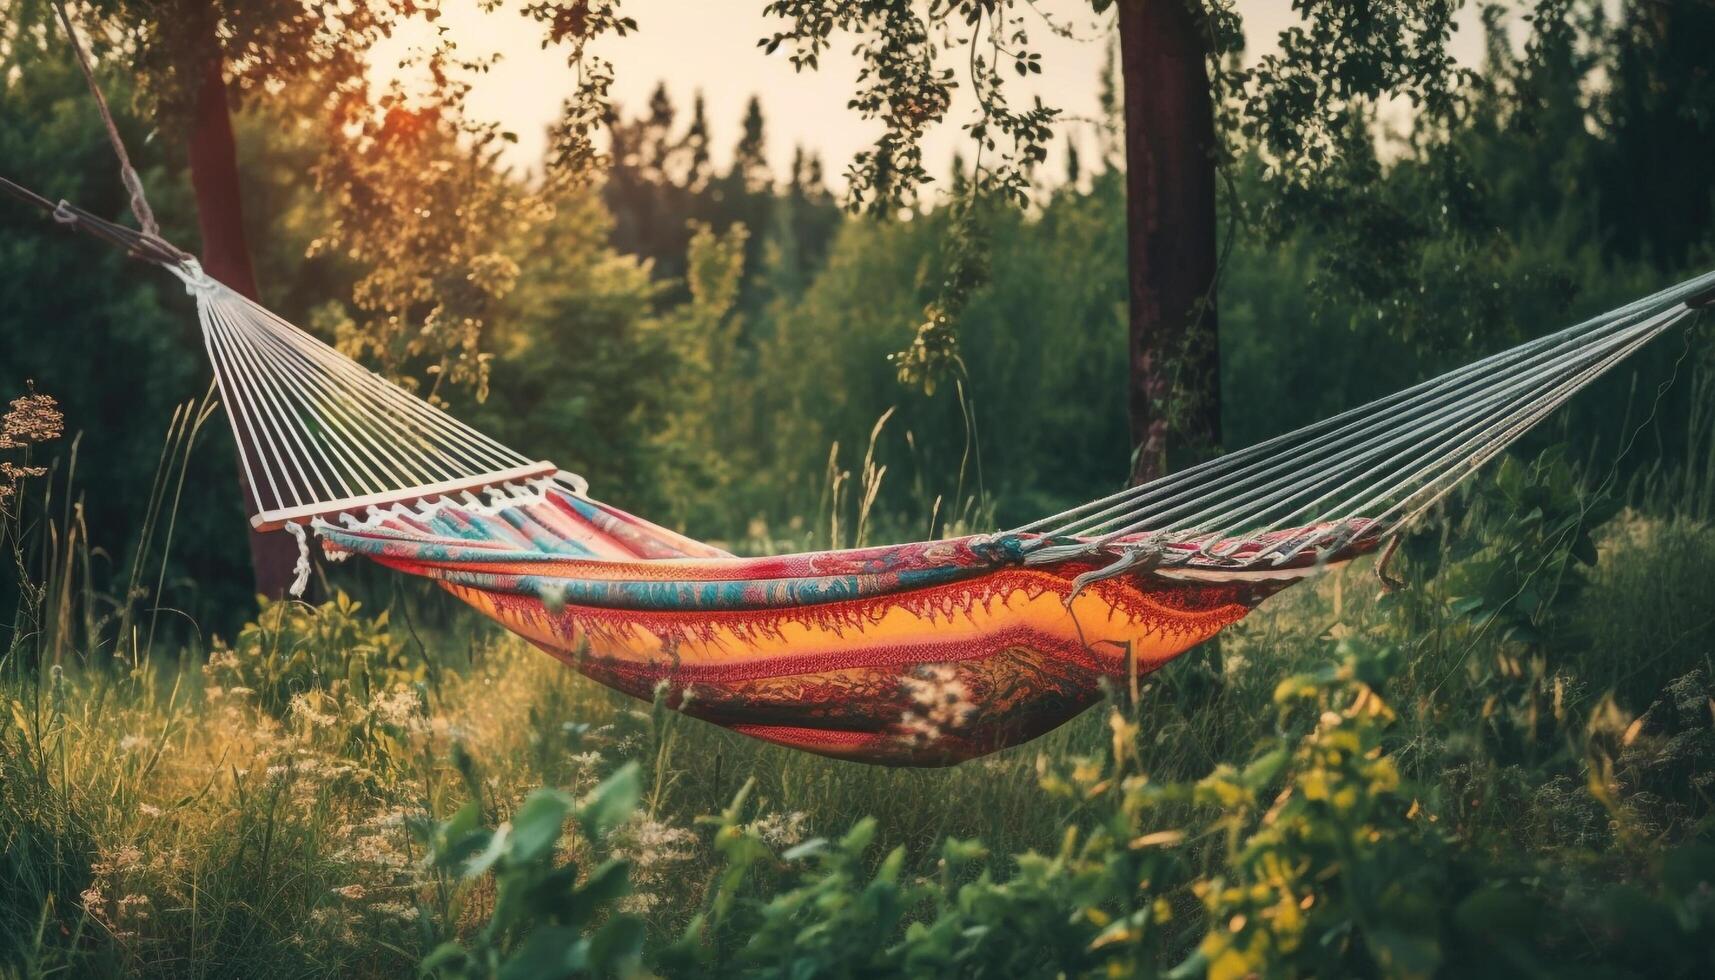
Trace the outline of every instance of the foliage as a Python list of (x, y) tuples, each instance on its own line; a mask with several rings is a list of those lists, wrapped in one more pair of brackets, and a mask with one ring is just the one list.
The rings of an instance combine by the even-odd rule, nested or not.
[(425, 667), (406, 654), (404, 643), (390, 632), (388, 611), (371, 617), (362, 613), (361, 605), (339, 590), (334, 598), (320, 605), (261, 599), (257, 619), (243, 626), (230, 648), (216, 638), (204, 672), (213, 686), (244, 691), (265, 710), (284, 719), (293, 709), (314, 712), (319, 705), (304, 702), (305, 697), (332, 699), (336, 708), (349, 701), (365, 705), (379, 694), (397, 686), (412, 686), (424, 680)]
[[(1485, 541), (1480, 548), (1456, 544), (1450, 547), (1449, 591), (1456, 596), (1451, 607), (1480, 628), (1497, 630), (1502, 639), (1537, 646), (1545, 642), (1541, 630), (1555, 612), (1563, 613), (1578, 603), (1589, 580), (1583, 570), (1598, 562), (1593, 530), (1613, 517), (1621, 507), (1616, 497), (1586, 493), (1561, 452), (1551, 450), (1527, 464), (1510, 455), (1496, 467), (1493, 479), (1482, 484), (1478, 505), (1490, 516), (1484, 535), (1464, 537), (1465, 542)], [(1414, 551), (1424, 562), (1433, 562), (1442, 544), (1438, 530), (1426, 526), (1418, 535)]]
[(495, 893), (488, 921), (468, 943), (449, 938), (433, 949), (419, 965), (421, 973), (443, 977), (536, 980), (561, 977), (626, 975), (637, 972), (643, 939), (642, 921), (622, 913), (612, 914), (615, 903), (628, 892), (628, 864), (612, 858), (581, 873), (577, 863), (557, 863), (555, 855), (567, 817), (574, 818), (585, 842), (598, 843), (632, 815), (640, 790), (637, 766), (622, 767), (580, 801), (550, 788), (532, 791), (509, 821), (491, 830), (480, 825), (480, 805), (473, 799), (450, 818), (417, 829), (428, 849), (428, 862), (439, 874), (469, 880), (491, 874)]
[(459, 112), (460, 90), (423, 105), (412, 105), (395, 84), (374, 106), (361, 85), (341, 98), (329, 126), (333, 135), (315, 171), (317, 188), (325, 196), (329, 223), (323, 234), (310, 244), (308, 255), (340, 254), (366, 271), (352, 284), (352, 302), (362, 319), (336, 316), (331, 328), (340, 350), (357, 360), (369, 359), (391, 378), (413, 388), (422, 374), (431, 381), (423, 396), (438, 401), (442, 385), (471, 387), (479, 401), (487, 396), (491, 353), (484, 350), (484, 328), (518, 280), (520, 267), (508, 248), (521, 230), (544, 217), (545, 205), (505, 176), (497, 164), (501, 134), (494, 125), (468, 123)]
[(958, 216), (946, 241), (948, 268), (942, 287), (927, 306), (911, 346), (892, 355), (901, 381), (932, 395), (936, 382), (960, 366), (956, 323), (974, 290), (988, 282), (986, 250), (974, 212), (992, 200), (1022, 206), (1029, 202), (1032, 169), (1045, 158), (1059, 110), (1036, 99), (1023, 109), (1008, 103), (1007, 68), (1020, 77), (1042, 73), (1041, 55), (1031, 50), (1026, 16), (1011, 2), (936, 1), (925, 8), (879, 2), (842, 5), (813, 0), (778, 0), (764, 6), (764, 14), (785, 19), (788, 28), (758, 42), (770, 55), (785, 44), (795, 70), (816, 69), (835, 31), (855, 35), (864, 65), (857, 78), (859, 88), (848, 106), (866, 120), (881, 120), (884, 128), (873, 149), (858, 152), (847, 171), (847, 208), (882, 218), (917, 202), (918, 189), (934, 180), (923, 165), (921, 142), (926, 130), (942, 122), (950, 108), (957, 75), (951, 64), (964, 60), (964, 76), (978, 107), (975, 119), (963, 127), (976, 148), (975, 167), (955, 191)]
[[(1449, 50), (1461, 3), (1455, 0), (1420, 3), (1373, 3), (1362, 0), (1315, 0), (1294, 5), (1302, 20), (1277, 36), (1278, 50), (1263, 55), (1253, 67), (1226, 66), (1215, 88), (1238, 104), (1237, 133), (1266, 152), (1270, 176), (1285, 183), (1309, 183), (1351, 146), (1345, 135), (1382, 99), (1401, 98), (1421, 114), (1421, 131), (1432, 134), (1454, 117), (1474, 73), (1457, 65)], [(1215, 6), (1213, 59), (1219, 67), (1224, 56), (1243, 44), (1242, 24), (1229, 3)], [(1558, 11), (1541, 5), (1537, 12), (1551, 30)]]
[(924, 7), (874, 2), (843, 6), (812, 0), (781, 0), (765, 5), (764, 14), (786, 20), (786, 29), (758, 42), (770, 54), (786, 45), (793, 68), (815, 70), (835, 31), (857, 35), (863, 64), (851, 107), (864, 119), (880, 120), (885, 126), (874, 147), (856, 155), (848, 172), (848, 207), (881, 217), (914, 200), (918, 188), (933, 179), (923, 165), (921, 141), (926, 130), (945, 119), (956, 83), (952, 61), (967, 60), (967, 80), (979, 105), (978, 119), (964, 128), (980, 149), (1002, 154), (986, 168), (979, 165), (975, 180), (977, 190), (1025, 203), (1031, 166), (1045, 158), (1050, 124), (1058, 112), (1037, 100), (1025, 110), (1014, 110), (1006, 100), (1005, 68), (1021, 76), (1041, 72), (1040, 55), (1029, 50), (1025, 17), (1009, 3), (939, 0)]
[(354, 78), (361, 74), (364, 52), (421, 9), (412, 0), (385, 0), (345, 5), (336, 10), (301, 0), (269, 0), (263, 3), (207, 2), (200, 0), (102, 0), (72, 7), (94, 38), (119, 38), (115, 54), (124, 60), (131, 76), (140, 82), (148, 111), (182, 125), (191, 112), (208, 65), (224, 66), (230, 84), (242, 98), (256, 97), (283, 84), (317, 76)]
[(619, 13), (619, 3), (606, 0), (575, 0), (569, 3), (546, 0), (524, 4), (521, 14), (545, 26), (544, 46), (566, 44), (568, 66), (574, 69), (577, 84), (554, 128), (548, 162), (550, 174), (558, 181), (575, 184), (588, 181), (606, 162), (598, 151), (595, 136), (612, 112), (608, 94), (615, 76), (611, 62), (590, 52), (589, 45), (608, 33), (621, 38), (638, 29), (635, 20)]
[[(1444, 957), (1437, 912), (1452, 900), (1438, 833), (1427, 827), (1421, 807), (1408, 804), (1394, 759), (1387, 755), (1383, 736), (1395, 715), (1378, 690), (1392, 671), (1392, 652), (1347, 649), (1338, 665), (1283, 680), (1274, 692), (1283, 728), (1303, 734), (1265, 747), (1241, 770), (1223, 766), (1197, 784), (1192, 799), (1227, 811), (1216, 823), (1228, 839), (1227, 873), (1193, 883), (1210, 922), (1193, 960), (1213, 978), (1246, 976), (1258, 970), (1307, 975), (1354, 973), (1393, 976), (1431, 975)], [(1277, 772), (1288, 774), (1277, 792)]]
[[(1077, 804), (1078, 820), (1051, 855), (1029, 852), (999, 863), (981, 842), (946, 838), (929, 874), (913, 875), (903, 846), (873, 857), (877, 823), (863, 819), (837, 840), (816, 838), (777, 853), (743, 818), (752, 783), (711, 823), (723, 865), (713, 891), (662, 963), (676, 973), (714, 972), (753, 977), (820, 975), (999, 976), (1057, 974), (1072, 976), (1157, 975), (1223, 978), (1341, 974), (1403, 977), (1504, 973), (1508, 966), (1542, 970), (1565, 954), (1557, 931), (1540, 931), (1526, 896), (1507, 883), (1480, 884), (1471, 862), (1487, 862), (1475, 842), (1454, 838), (1402, 779), (1392, 754), (1395, 713), (1381, 693), (1400, 663), (1396, 653), (1347, 644), (1335, 663), (1281, 680), (1273, 693), (1279, 723), (1241, 765), (1222, 763), (1200, 780), (1151, 780), (1140, 766), (1149, 753), (1140, 722), (1112, 710), (1110, 752), (1058, 765), (1039, 759), (1042, 792)], [(1690, 864), (1684, 873), (1651, 872), (1654, 894), (1618, 888), (1567, 906), (1577, 916), (1615, 917), (1617, 954), (1633, 940), (1659, 944), (1664, 961), (1695, 970), (1708, 913), (1689, 891), (1706, 887), (1712, 869), (1701, 844), (1679, 852)], [(1190, 955), (1169, 971), (1162, 958), (1188, 946)], [(1646, 912), (1616, 912), (1629, 896)]]

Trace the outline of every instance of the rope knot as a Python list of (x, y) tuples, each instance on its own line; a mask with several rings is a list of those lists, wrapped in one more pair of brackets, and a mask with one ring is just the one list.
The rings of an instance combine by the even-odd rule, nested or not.
[(189, 295), (195, 296), (212, 291), (219, 284), (205, 273), (198, 262), (194, 257), (186, 256), (179, 265), (167, 265), (166, 268), (180, 279), (185, 285)]
[(298, 559), (294, 567), (294, 579), (289, 588), (290, 595), (298, 599), (304, 595), (312, 570), (308, 540), (304, 527), (296, 522), (288, 522), (283, 527), (296, 541), (299, 553)]

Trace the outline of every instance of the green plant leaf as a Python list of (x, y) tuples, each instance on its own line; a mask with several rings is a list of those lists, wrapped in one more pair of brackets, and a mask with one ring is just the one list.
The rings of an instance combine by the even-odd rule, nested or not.
[(550, 789), (538, 789), (531, 793), (515, 814), (511, 824), (508, 860), (517, 866), (536, 862), (551, 852), (560, 837), (566, 818), (572, 807), (572, 802), (563, 792)]
[(629, 973), (641, 956), (646, 930), (641, 920), (629, 915), (616, 915), (607, 921), (589, 940), (587, 952), (587, 968), (602, 974)]
[(475, 878), (485, 873), (505, 854), (510, 834), (510, 828), (505, 824), (493, 832), (478, 832), (465, 839), (474, 842), (486, 838), (486, 842), (463, 866), (462, 873), (465, 878)]
[(587, 795), (577, 808), (577, 818), (586, 837), (592, 841), (598, 840), (629, 818), (635, 808), (641, 793), (640, 771), (637, 762), (627, 763), (605, 780)]
[(465, 948), (455, 940), (442, 943), (429, 953), (419, 964), (419, 972), (425, 974), (433, 973), (443, 968), (456, 966), (467, 960), (468, 954)]
[(533, 930), (510, 957), (503, 962), (498, 972), (498, 980), (553, 980), (574, 975), (580, 962), (585, 959), (583, 946), (586, 942), (577, 930), (563, 926), (545, 926)]

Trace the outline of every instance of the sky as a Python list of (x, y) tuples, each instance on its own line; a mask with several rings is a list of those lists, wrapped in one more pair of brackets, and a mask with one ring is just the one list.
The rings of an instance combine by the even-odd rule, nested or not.
[[(679, 111), (678, 126), (683, 127), (696, 91), (705, 97), (715, 166), (724, 169), (737, 140), (745, 104), (753, 94), (762, 98), (768, 159), (778, 174), (788, 168), (796, 145), (821, 153), (833, 189), (844, 189), (840, 175), (853, 154), (871, 144), (881, 127), (846, 108), (859, 66), (850, 39), (837, 38), (816, 72), (794, 73), (783, 48), (770, 57), (756, 43), (780, 28), (781, 20), (762, 16), (765, 0), (624, 0), (620, 10), (637, 21), (640, 30), (624, 38), (604, 38), (598, 49), (616, 68), (613, 98), (623, 111), (640, 115), (657, 83), (664, 83)], [(468, 109), (480, 119), (496, 121), (520, 137), (507, 161), (522, 170), (536, 169), (546, 143), (546, 131), (574, 83), (562, 51), (541, 49), (542, 28), (519, 15), (516, 2), (484, 14), (472, 0), (451, 0), (440, 21), (467, 54), (500, 52), (499, 64), (475, 81)], [(1043, 73), (1025, 82), (1008, 72), (1016, 104), (1035, 93), (1064, 112), (1059, 134), (1091, 148), (1089, 121), (1098, 115), (1099, 77), (1113, 14), (1095, 17), (1087, 0), (1040, 0), (1021, 5), (1032, 47), (1042, 55)], [(1238, 0), (1252, 59), (1272, 47), (1272, 38), (1297, 18), (1287, 0)], [(925, 140), (926, 164), (932, 173), (944, 173), (966, 138), (959, 126), (973, 115), (969, 96), (956, 99), (946, 121)], [(402, 32), (372, 54), (377, 76), (395, 75), (400, 54), (430, 38), (426, 29)], [(1463, 61), (1474, 64), (1482, 48), (1475, 22), (1466, 22), (1456, 36), (1455, 53)], [(1044, 172), (1062, 172), (1061, 145), (1056, 145)], [(1076, 39), (1059, 36), (1049, 29), (1043, 16), (1071, 29)]]

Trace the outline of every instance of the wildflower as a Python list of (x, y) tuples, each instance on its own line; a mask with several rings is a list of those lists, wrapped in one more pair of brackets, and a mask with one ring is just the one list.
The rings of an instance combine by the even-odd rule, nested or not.
[(615, 848), (615, 855), (630, 861), (635, 891), (621, 902), (621, 909), (635, 913), (647, 912), (661, 902), (659, 891), (675, 886), (673, 868), (695, 859), (697, 852), (698, 838), (692, 831), (660, 822), (647, 817), (638, 817), (625, 827)]
[(415, 690), (402, 686), (397, 686), (387, 690), (378, 692), (371, 700), (369, 708), (383, 723), (402, 728), (410, 726), (419, 713), (421, 702)]
[(27, 381), (28, 393), (13, 400), (9, 411), (0, 418), (0, 449), (17, 448), (28, 444), (45, 442), (59, 437), (63, 431), (64, 418), (53, 397), (35, 392), (33, 381)]
[(336, 856), (343, 860), (358, 863), (374, 865), (403, 865), (406, 861), (396, 851), (388, 837), (381, 835), (362, 835), (353, 839), (350, 846), (341, 850)]
[(371, 907), (372, 911), (385, 915), (393, 917), (405, 922), (415, 922), (420, 914), (417, 907), (394, 901), (390, 902), (379, 903)]
[(300, 693), (293, 696), (289, 704), (289, 709), (293, 717), (301, 721), (309, 728), (324, 728), (333, 726), (339, 719), (335, 714), (319, 712), (306, 695)]
[(130, 844), (126, 844), (111, 852), (103, 852), (98, 860), (91, 863), (91, 872), (98, 877), (110, 875), (135, 868), (142, 862), (143, 854), (138, 848)]
[(19, 466), (9, 462), (0, 461), (0, 504), (4, 503), (16, 493), (17, 486), (23, 479), (45, 475), (46, 469), (42, 467)]
[(799, 843), (803, 840), (808, 818), (806, 813), (798, 811), (786, 814), (775, 812), (764, 815), (750, 824), (750, 830), (755, 833), (766, 843), (775, 847), (788, 847)]
[(99, 884), (93, 884), (80, 894), (80, 903), (87, 913), (98, 918), (102, 915), (105, 907), (105, 897)]

